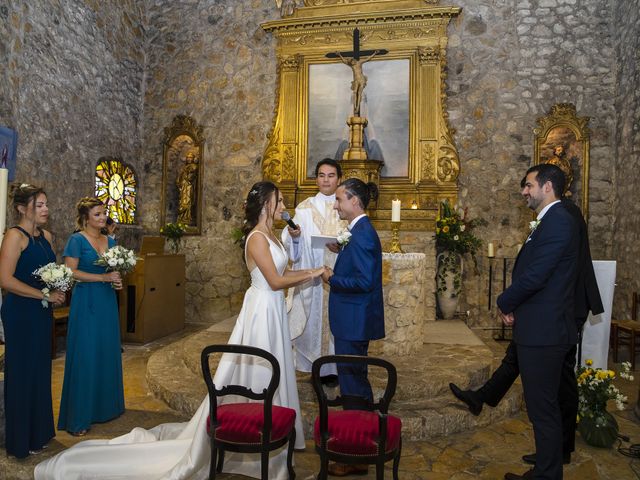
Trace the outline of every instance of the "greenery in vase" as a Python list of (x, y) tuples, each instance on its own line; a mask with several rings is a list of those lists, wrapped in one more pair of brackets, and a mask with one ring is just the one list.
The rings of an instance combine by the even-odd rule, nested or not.
[(171, 243), (171, 248), (174, 253), (176, 253), (178, 249), (179, 244), (187, 228), (185, 224), (177, 222), (175, 223), (168, 223), (162, 227), (161, 226), (160, 233), (169, 239)]
[[(580, 366), (576, 371), (579, 396), (578, 417), (578, 422), (585, 418), (592, 419), (596, 425), (604, 425), (607, 421), (605, 417), (607, 402), (614, 399), (617, 410), (623, 410), (627, 399), (613, 384), (616, 373), (612, 370), (604, 370), (600, 368), (592, 368), (593, 363), (591, 359), (585, 360), (586, 366)], [(633, 377), (630, 373), (631, 364), (623, 361), (621, 370), (619, 374), (620, 377), (632, 381)]]
[(482, 241), (472, 233), (475, 227), (486, 224), (486, 220), (480, 219), (468, 220), (467, 215), (467, 209), (459, 210), (452, 207), (448, 200), (441, 203), (440, 213), (436, 219), (436, 228), (435, 235), (437, 252), (449, 252), (443, 255), (438, 270), (436, 280), (438, 293), (447, 292), (446, 275), (450, 271), (453, 275), (453, 290), (452, 297), (457, 297), (460, 293), (462, 285), (461, 270), (457, 255), (471, 254), (475, 263), (475, 254), (482, 245)]
[(440, 213), (436, 219), (436, 247), (439, 252), (444, 251), (456, 252), (463, 255), (468, 254), (474, 256), (482, 244), (482, 240), (475, 236), (473, 232), (474, 228), (481, 225), (486, 225), (486, 221), (480, 218), (472, 220), (467, 219), (467, 209), (461, 210), (454, 209), (447, 200), (441, 203)]

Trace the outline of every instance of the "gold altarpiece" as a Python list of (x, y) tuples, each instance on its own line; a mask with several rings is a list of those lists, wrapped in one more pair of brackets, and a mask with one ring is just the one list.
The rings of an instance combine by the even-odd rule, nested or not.
[[(263, 176), (279, 185), (288, 205), (292, 206), (317, 192), (315, 180), (307, 175), (307, 140), (315, 132), (309, 132), (309, 73), (311, 65), (337, 62), (324, 56), (329, 52), (351, 50), (354, 28), (359, 28), (361, 48), (369, 50), (386, 49), (385, 60), (408, 60), (409, 66), (409, 133), (406, 176), (379, 178), (380, 196), (376, 205), (369, 214), (378, 229), (390, 229), (391, 201), (396, 198), (402, 199), (402, 230), (433, 230), (440, 200), (448, 199), (455, 204), (457, 197), (457, 181), (460, 165), (446, 108), (446, 63), (447, 27), (451, 19), (459, 14), (460, 7), (437, 6), (437, 0), (306, 0), (305, 5), (283, 19), (262, 24), (264, 30), (273, 34), (277, 41), (277, 77), (276, 101), (273, 124), (263, 159)], [(354, 176), (362, 179), (363, 171), (344, 171), (345, 177)], [(367, 95), (375, 95), (376, 91), (366, 90)]]

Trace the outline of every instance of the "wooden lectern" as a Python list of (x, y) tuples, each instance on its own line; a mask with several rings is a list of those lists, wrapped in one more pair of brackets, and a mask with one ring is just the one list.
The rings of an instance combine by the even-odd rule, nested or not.
[(146, 343), (175, 332), (179, 331), (184, 327), (185, 309), (185, 255), (179, 255), (151, 253), (143, 256), (138, 262), (134, 270), (127, 276), (119, 297), (119, 306), (121, 337), (123, 342)]

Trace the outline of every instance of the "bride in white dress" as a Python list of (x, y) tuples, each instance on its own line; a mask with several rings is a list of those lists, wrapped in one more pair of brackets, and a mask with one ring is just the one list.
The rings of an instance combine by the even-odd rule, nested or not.
[[(296, 450), (305, 446), (290, 338), (285, 306), (283, 290), (320, 276), (325, 269), (293, 271), (287, 269), (288, 258), (286, 252), (272, 231), (273, 220), (279, 217), (285, 208), (281, 194), (272, 182), (259, 182), (253, 186), (247, 197), (243, 230), (245, 234), (245, 259), (251, 275), (251, 285), (246, 292), (243, 305), (228, 343), (256, 346), (271, 352), (279, 361), (281, 372), (280, 384), (274, 398), (274, 404), (296, 409)], [(208, 478), (210, 449), (206, 426), (209, 409), (207, 396), (189, 422), (161, 424), (149, 430), (135, 428), (129, 433), (111, 440), (89, 440), (80, 443), (37, 465), (35, 471), (35, 480), (117, 479), (156, 480), (198, 480)], [(238, 361), (233, 355), (224, 354), (214, 377), (216, 386), (236, 381), (259, 391), (266, 387), (271, 373), (268, 367)], [(260, 454), (239, 454), (226, 451), (223, 471), (260, 478)], [(270, 455), (269, 479), (287, 479), (286, 446), (281, 451)]]

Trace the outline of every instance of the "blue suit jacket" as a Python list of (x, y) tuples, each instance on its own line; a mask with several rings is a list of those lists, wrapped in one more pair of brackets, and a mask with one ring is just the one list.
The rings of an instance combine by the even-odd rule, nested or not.
[(330, 279), (329, 314), (330, 327), (334, 337), (351, 341), (363, 341), (383, 338), (385, 334), (384, 329), (384, 310), (382, 288), (382, 252), (379, 237), (366, 215), (356, 223), (351, 231), (352, 235), (350, 241), (340, 252), (335, 263), (334, 272)]
[(575, 321), (574, 303), (579, 245), (578, 225), (562, 204), (558, 203), (550, 208), (521, 250), (516, 260), (512, 275), (512, 284), (497, 299), (498, 307), (505, 313), (513, 312), (515, 317), (513, 337), (516, 344), (531, 346), (545, 346), (577, 343), (577, 331)]

